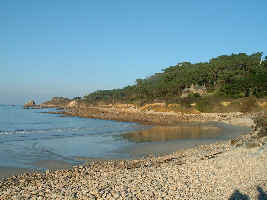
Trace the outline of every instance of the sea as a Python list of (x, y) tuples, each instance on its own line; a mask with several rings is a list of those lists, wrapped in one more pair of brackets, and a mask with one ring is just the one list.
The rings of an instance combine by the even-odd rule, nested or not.
[(146, 128), (146, 126), (140, 125), (135, 123), (119, 122), (107, 120), (92, 119), (75, 117), (66, 117), (56, 114), (48, 114), (47, 111), (57, 111), (54, 109), (25, 109), (20, 105), (0, 105), (0, 167), (35, 168), (34, 163), (41, 161), (46, 161), (55, 160), (68, 162), (74, 164), (79, 164), (82, 157), (91, 158), (127, 158), (128, 155), (121, 153), (116, 153), (115, 150), (129, 145), (130, 141), (126, 139), (122, 139), (121, 134)]
[(131, 159), (140, 158), (151, 154), (158, 155), (166, 153), (170, 153), (185, 148), (192, 147), (199, 144), (213, 143), (219, 140), (225, 140), (248, 132), (250, 128), (233, 126), (221, 123), (204, 123), (199, 124), (195, 123), (187, 124), (178, 124), (174, 127), (162, 127), (143, 125), (136, 123), (74, 117), (68, 117), (57, 114), (51, 114), (47, 113), (57, 109), (24, 109), (22, 105), (0, 105), (0, 168), (6, 168), (10, 167), (15, 168), (40, 169), (45, 169), (48, 163), (56, 164), (63, 163), (67, 163), (71, 165), (83, 164), (86, 160), (95, 159)]

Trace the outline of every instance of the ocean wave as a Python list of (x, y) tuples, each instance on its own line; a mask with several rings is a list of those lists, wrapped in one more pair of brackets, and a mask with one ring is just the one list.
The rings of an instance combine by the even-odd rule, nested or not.
[(22, 134), (26, 134), (39, 133), (62, 132), (75, 132), (84, 131), (95, 130), (95, 128), (85, 127), (74, 127), (76, 128), (70, 127), (66, 127), (68, 128), (59, 128), (41, 129), (25, 129), (7, 130), (0, 130), (0, 135), (5, 135)]

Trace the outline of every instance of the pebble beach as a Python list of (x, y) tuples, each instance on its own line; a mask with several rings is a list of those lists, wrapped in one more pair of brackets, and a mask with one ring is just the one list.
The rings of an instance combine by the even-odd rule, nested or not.
[(66, 169), (29, 172), (18, 175), (0, 179), (0, 200), (13, 199), (261, 199), (267, 199), (267, 137), (258, 137), (259, 133), (262, 133), (263, 128), (255, 124), (253, 118), (257, 115), (244, 115), (240, 113), (234, 114), (209, 114), (195, 115), (199, 119), (201, 116), (205, 122), (212, 118), (216, 121), (223, 121), (226, 123), (250, 126), (255, 125), (249, 134), (240, 136), (227, 141), (221, 141), (213, 144), (199, 145), (192, 148), (180, 150), (171, 154), (156, 157), (152, 155), (141, 159), (133, 160), (88, 160), (85, 164)]
[(265, 140), (255, 147), (251, 147), (239, 141), (246, 141), (253, 136), (253, 133), (240, 137), (236, 141), (232, 140), (208, 145), (201, 145), (190, 149), (159, 157), (149, 157), (137, 160), (90, 161), (84, 165), (78, 166), (68, 169), (50, 171), (48, 170), (44, 173), (37, 172), (24, 174), (7, 178), (0, 181), (0, 199), (111, 199), (232, 199), (237, 199), (237, 197), (248, 197), (252, 199), (266, 199), (267, 183), (267, 145)]

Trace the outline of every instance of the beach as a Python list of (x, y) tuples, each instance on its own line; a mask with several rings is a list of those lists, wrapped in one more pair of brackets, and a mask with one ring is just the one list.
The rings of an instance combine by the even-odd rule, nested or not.
[[(248, 134), (227, 141), (217, 142), (212, 144), (200, 145), (170, 154), (156, 157), (152, 156), (136, 160), (92, 160), (88, 159), (84, 165), (75, 166), (71, 168), (58, 170), (46, 170), (45, 173), (38, 172), (28, 173), (7, 178), (0, 181), (0, 198), (3, 199), (111, 199), (228, 199), (236, 197), (248, 197), (252, 199), (263, 199), (266, 197), (267, 185), (267, 152), (266, 137), (258, 139), (257, 135), (260, 131), (261, 127), (256, 127)], [(239, 118), (228, 120), (236, 123), (245, 122), (250, 118), (246, 117), (242, 120)]]
[[(48, 170), (44, 173), (30, 173), (19, 176), (13, 177), (0, 181), (0, 198), (3, 199), (101, 199), (208, 199), (227, 199), (234, 195), (246, 195), (255, 200), (259, 195), (263, 196), (267, 188), (267, 150), (266, 145), (257, 148), (235, 147), (231, 146), (228, 142), (208, 145), (202, 145), (182, 152), (178, 152), (161, 157), (154, 157), (138, 160), (118, 161), (92, 161), (83, 166), (77, 166), (70, 169), (51, 171)], [(264, 192), (259, 194), (259, 190)]]
[(0, 1), (1, 22), (0, 53), (0, 200), (89, 200), (178, 200), (182, 199), (213, 200), (267, 200), (267, 22), (267, 1), (79, 1), (8, 1)]

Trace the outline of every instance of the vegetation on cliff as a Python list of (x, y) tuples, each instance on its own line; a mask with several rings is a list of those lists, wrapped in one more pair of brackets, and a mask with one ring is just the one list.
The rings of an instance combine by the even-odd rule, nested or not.
[[(223, 98), (231, 98), (233, 99), (253, 96), (258, 97), (263, 97), (267, 96), (267, 57), (262, 58), (263, 54), (258, 52), (250, 55), (243, 53), (228, 55), (223, 55), (212, 59), (208, 62), (197, 63), (193, 64), (189, 62), (183, 62), (173, 66), (163, 69), (161, 73), (157, 73), (145, 79), (137, 79), (136, 84), (119, 89), (107, 90), (99, 90), (83, 97), (84, 100), (90, 103), (136, 103), (145, 103), (158, 101), (171, 102), (175, 102), (189, 105), (193, 99), (199, 102), (198, 106), (203, 107), (207, 102), (210, 103), (210, 98), (218, 97)], [(190, 94), (184, 95), (184, 93), (189, 91)], [(185, 98), (180, 98), (184, 96)]]
[(52, 99), (43, 103), (42, 102), (42, 106), (48, 105), (61, 106), (65, 106), (72, 100), (64, 97), (53, 97)]

